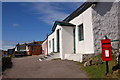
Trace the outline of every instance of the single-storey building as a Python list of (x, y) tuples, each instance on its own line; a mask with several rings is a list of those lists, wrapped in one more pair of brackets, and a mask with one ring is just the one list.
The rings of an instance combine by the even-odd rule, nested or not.
[(8, 54), (9, 55), (10, 55), (14, 54), (15, 50), (15, 48), (11, 49), (9, 49), (7, 50)]
[(8, 55), (8, 51), (2, 50), (0, 50), (1, 57), (7, 57)]
[(22, 44), (20, 44), (18, 43), (15, 47), (15, 51), (14, 55), (16, 56), (17, 55), (30, 55), (26, 52), (28, 51), (28, 47), (26, 43)]
[(41, 46), (42, 42), (43, 41), (36, 41), (38, 42), (27, 43), (21, 44), (17, 44), (15, 48), (15, 54), (29, 55), (38, 55), (42, 54), (42, 44)]
[(47, 37), (42, 44), (42, 53), (46, 55), (48, 55), (48, 37)]
[[(46, 47), (48, 51), (48, 54), (53, 53), (57, 53), (61, 54), (59, 55), (61, 59), (65, 59), (77, 61), (81, 62), (85, 59), (94, 55), (96, 55), (99, 53), (101, 53), (101, 39), (103, 39), (105, 35), (106, 36), (110, 39), (113, 40), (120, 40), (120, 2), (85, 2), (76, 10), (66, 18), (62, 21), (56, 21), (52, 29), (52, 33), (48, 36), (48, 47)], [(120, 42), (118, 41), (116, 42), (112, 42), (112, 48), (114, 49), (118, 49), (120, 46)]]

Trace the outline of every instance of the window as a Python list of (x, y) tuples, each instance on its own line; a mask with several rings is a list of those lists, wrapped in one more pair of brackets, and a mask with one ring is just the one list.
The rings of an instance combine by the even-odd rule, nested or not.
[(33, 47), (33, 51), (36, 51), (36, 49), (37, 48)]
[(49, 48), (51, 48), (51, 41), (49, 41)]
[(31, 49), (33, 51), (37, 50), (36, 49), (36, 48), (32, 46)]
[(82, 24), (78, 26), (78, 37), (79, 41), (84, 40), (84, 33), (83, 28), (83, 24)]

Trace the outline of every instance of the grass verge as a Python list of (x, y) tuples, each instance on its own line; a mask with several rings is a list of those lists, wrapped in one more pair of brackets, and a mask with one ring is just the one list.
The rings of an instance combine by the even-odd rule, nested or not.
[[(76, 63), (82, 67), (80, 67), (81, 69), (82, 70), (87, 74), (89, 78), (107, 78), (108, 76), (105, 75), (106, 69), (106, 64), (104, 60), (103, 64), (96, 65), (92, 65), (90, 66), (84, 67), (84, 63), (85, 61), (82, 63)], [(111, 77), (109, 78), (113, 77), (112, 73), (113, 71), (112, 72), (113, 65), (114, 67), (117, 63), (116, 60), (116, 56), (114, 55), (111, 57), (113, 58), (112, 61), (109, 61), (109, 74), (111, 74), (109, 77)], [(101, 54), (98, 55), (94, 57), (92, 57), (92, 61), (94, 59), (102, 59)], [(115, 77), (113, 78), (117, 78), (119, 77)]]

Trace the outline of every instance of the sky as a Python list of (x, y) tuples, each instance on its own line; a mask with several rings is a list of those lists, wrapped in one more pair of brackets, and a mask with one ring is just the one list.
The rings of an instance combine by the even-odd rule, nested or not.
[(41, 41), (45, 40), (47, 34), (50, 34), (54, 23), (57, 19), (57, 21), (61, 21), (63, 20), (75, 10), (83, 3), (81, 2), (2, 2), (2, 49), (5, 50), (9, 49), (14, 48), (17, 43), (25, 43), (31, 42), (35, 40), (36, 41)]

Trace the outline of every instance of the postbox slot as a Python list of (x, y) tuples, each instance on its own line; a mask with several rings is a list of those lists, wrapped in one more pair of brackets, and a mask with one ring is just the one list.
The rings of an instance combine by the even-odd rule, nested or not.
[(102, 49), (106, 50), (107, 49), (112, 49), (112, 47), (103, 47)]
[(112, 43), (102, 43), (102, 45), (110, 44)]

